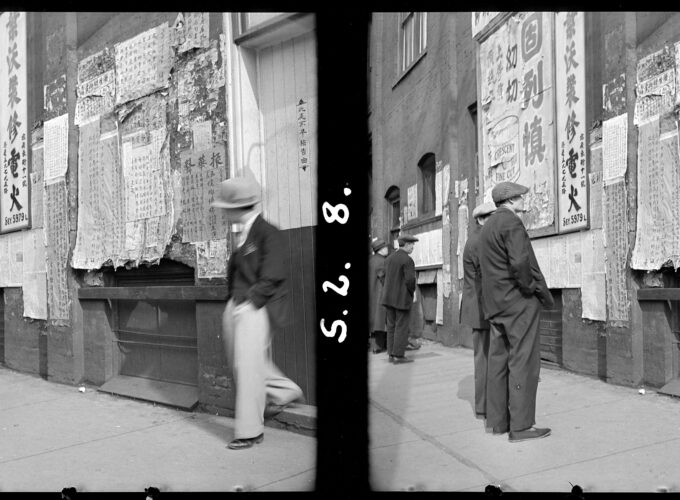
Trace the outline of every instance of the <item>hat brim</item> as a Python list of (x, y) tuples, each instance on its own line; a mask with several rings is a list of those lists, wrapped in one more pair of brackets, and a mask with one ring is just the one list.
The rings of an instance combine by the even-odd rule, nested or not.
[(387, 243), (384, 243), (374, 248), (373, 249), (374, 252), (377, 252), (383, 248), (386, 248), (388, 246)]
[(260, 202), (260, 199), (253, 200), (248, 200), (248, 201), (232, 203), (220, 201), (215, 201), (210, 204), (211, 207), (224, 208), (226, 209), (241, 208), (252, 206)]

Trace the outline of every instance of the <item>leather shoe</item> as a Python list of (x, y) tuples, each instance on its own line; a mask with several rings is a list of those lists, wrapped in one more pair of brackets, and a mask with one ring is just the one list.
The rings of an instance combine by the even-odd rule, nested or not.
[(409, 342), (406, 347), (405, 349), (408, 350), (417, 350), (421, 348), (421, 345)]
[(261, 434), (255, 437), (251, 438), (247, 438), (235, 439), (231, 441), (228, 445), (229, 449), (237, 450), (251, 448), (254, 444), (258, 444), (262, 442), (264, 437), (262, 432)]
[(479, 419), (486, 419), (486, 414), (484, 413), (476, 412), (475, 415), (476, 418)]
[(392, 364), (400, 364), (413, 362), (414, 360), (405, 356), (393, 356)]
[(511, 431), (509, 434), (509, 442), (518, 442), (532, 439), (536, 439), (546, 437), (551, 433), (551, 428), (538, 428), (533, 427), (520, 431)]

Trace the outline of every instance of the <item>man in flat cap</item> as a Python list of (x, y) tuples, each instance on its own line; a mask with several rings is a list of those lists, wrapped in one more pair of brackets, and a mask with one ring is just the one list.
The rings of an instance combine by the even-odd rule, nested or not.
[(370, 327), (370, 333), (373, 340), (373, 353), (378, 354), (386, 351), (386, 314), (385, 309), (381, 302), (381, 297), (385, 279), (385, 261), (388, 254), (388, 244), (383, 240), (379, 238), (371, 243), (373, 254), (370, 258), (369, 263), (369, 295), (370, 305), (369, 309)]
[(405, 235), (398, 238), (399, 249), (387, 257), (385, 265), (385, 279), (381, 302), (386, 308), (387, 348), (390, 362), (397, 364), (412, 362), (413, 360), (404, 355), (408, 340), (410, 310), (412, 306), (416, 284), (415, 264), (410, 255), (413, 251), (414, 245), (418, 240), (415, 236)]
[(545, 437), (550, 434), (550, 428), (534, 428), (536, 396), (540, 367), (540, 350), (538, 328), (541, 305), (548, 308), (555, 304), (535, 257), (528, 234), (518, 214), (524, 211), (524, 194), (529, 191), (527, 187), (511, 182), (501, 182), (492, 189), (492, 197), (497, 209), (482, 228), (479, 243), (480, 265), (482, 277), (482, 294), (484, 315), (491, 325), (487, 378), (487, 425), (493, 428), (494, 434), (502, 434), (509, 431), (509, 441), (514, 442)]
[(460, 312), (459, 322), (472, 328), (474, 359), (475, 415), (481, 419), (486, 418), (486, 392), (487, 362), (489, 346), (489, 323), (484, 317), (482, 305), (482, 290), (479, 260), (479, 234), (482, 227), (490, 216), (496, 209), (495, 203), (487, 202), (476, 207), (473, 212), (473, 217), (476, 221), (475, 228), (470, 233), (464, 248), (463, 257), (463, 263), (464, 279)]
[(227, 303), (223, 316), (223, 335), (228, 362), (232, 369), (236, 388), (235, 415), (235, 439), (229, 443), (228, 448), (237, 450), (249, 448), (263, 441), (264, 417), (266, 411), (273, 415), (287, 405), (304, 397), (300, 387), (281, 373), (271, 360), (271, 332), (286, 325), (289, 304), (287, 298), (285, 251), (286, 245), (278, 229), (261, 217), (259, 206), (261, 197), (260, 186), (253, 180), (246, 178), (232, 178), (221, 182), (212, 206), (225, 210), (227, 218), (233, 223), (238, 223), (241, 227), (227, 266)]

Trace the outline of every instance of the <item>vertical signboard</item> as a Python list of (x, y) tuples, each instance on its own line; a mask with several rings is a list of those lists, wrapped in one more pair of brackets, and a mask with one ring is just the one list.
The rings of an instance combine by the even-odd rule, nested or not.
[(483, 142), (482, 159), (485, 201), (491, 201), (491, 190), (497, 183), (508, 181), (520, 183), (531, 188), (524, 199), (528, 212), (523, 219), (528, 230), (535, 230), (553, 227), (556, 213), (555, 188), (555, 169), (553, 59), (552, 25), (554, 13), (519, 13), (511, 17), (480, 45), (482, 138)]
[(2, 194), (0, 200), (0, 232), (9, 232), (29, 227), (30, 219), (29, 185), (28, 181), (29, 175), (27, 149), (28, 138), (27, 117), (26, 12), (7, 12), (0, 15), (0, 125), (2, 173)]
[(558, 228), (560, 232), (579, 229), (587, 227), (589, 218), (588, 210), (586, 152), (585, 49), (585, 25), (583, 12), (561, 12), (556, 14), (556, 52), (555, 61), (556, 75), (560, 75), (556, 80), (557, 148), (559, 172), (558, 200), (559, 206)]

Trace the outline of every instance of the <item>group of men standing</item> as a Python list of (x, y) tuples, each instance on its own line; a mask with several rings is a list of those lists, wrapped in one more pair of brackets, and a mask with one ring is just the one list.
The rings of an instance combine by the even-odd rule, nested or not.
[[(466, 243), (463, 256), (464, 283), (460, 313), (460, 323), (473, 328), (475, 399), (475, 413), (497, 435), (509, 433), (509, 441), (514, 442), (545, 437), (551, 433), (550, 428), (534, 428), (537, 389), (540, 369), (539, 315), (541, 307), (552, 308), (554, 303), (533, 251), (528, 233), (519, 215), (524, 211), (524, 196), (528, 191), (527, 187), (511, 182), (501, 182), (492, 189), (493, 202), (483, 203), (472, 212), (477, 223)], [(386, 331), (389, 361), (396, 364), (414, 361), (404, 355), (408, 337), (409, 316), (416, 286), (415, 264), (410, 254), (417, 239), (409, 234), (399, 237), (399, 249), (386, 258), (385, 242), (373, 241), (374, 254), (370, 261), (372, 314), (371, 329), (374, 337), (379, 334), (383, 324)]]

